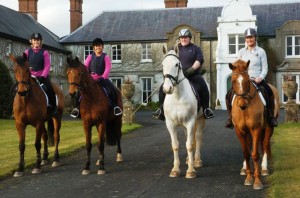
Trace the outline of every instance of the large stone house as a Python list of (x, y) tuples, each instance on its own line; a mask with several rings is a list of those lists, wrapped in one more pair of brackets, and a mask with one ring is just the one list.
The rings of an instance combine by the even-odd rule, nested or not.
[[(27, 7), (32, 3), (36, 3), (38, 0), (19, 0), (19, 12), (0, 6), (1, 15), (0, 22), (0, 59), (11, 67), (11, 64), (7, 56), (8, 53), (19, 54), (29, 46), (28, 38), (33, 31), (41, 32), (44, 37), (44, 46), (50, 51), (53, 68), (51, 75), (61, 86), (66, 94), (68, 85), (65, 74), (65, 60), (68, 55), (78, 56), (82, 62), (92, 51), (91, 43), (94, 38), (101, 37), (105, 42), (104, 50), (112, 59), (111, 79), (119, 88), (127, 78), (135, 84), (135, 94), (132, 100), (137, 104), (145, 104), (158, 101), (158, 89), (163, 81), (162, 68), (161, 63), (164, 57), (162, 50), (163, 46), (171, 48), (178, 42), (178, 31), (183, 28), (189, 28), (193, 34), (192, 42), (200, 46), (203, 52), (205, 61), (203, 67), (206, 71), (204, 77), (208, 83), (211, 93), (211, 105), (216, 108), (225, 109), (225, 95), (230, 85), (230, 71), (227, 64), (234, 60), (239, 49), (245, 46), (243, 35), (244, 30), (248, 27), (255, 27), (259, 33), (258, 45), (265, 49), (268, 57), (269, 69), (268, 81), (276, 86), (279, 90), (281, 103), (287, 101), (281, 89), (282, 75), (289, 73), (294, 75), (299, 85), (300, 77), (300, 3), (291, 3), (256, 5), (249, 5), (243, 0), (228, 0), (227, 4), (221, 7), (187, 8), (188, 0), (164, 0), (165, 8), (148, 10), (104, 11), (86, 24), (82, 26), (82, 0), (70, 0), (70, 34), (60, 39), (55, 35), (36, 21), (37, 8), (36, 4)], [(294, 97), (299, 104), (299, 90)]]
[[(136, 86), (133, 102), (140, 104), (158, 100), (158, 89), (163, 80), (161, 63), (164, 57), (162, 50), (162, 46), (173, 47), (177, 41), (177, 36), (180, 29), (189, 28), (193, 34), (192, 41), (201, 47), (204, 54), (205, 61), (203, 66), (207, 72), (204, 76), (210, 87), (211, 93), (211, 105), (217, 108), (226, 109), (225, 102), (225, 95), (230, 85), (230, 72), (227, 64), (234, 60), (239, 49), (245, 46), (243, 35), (244, 30), (248, 27), (255, 27), (259, 33), (258, 45), (264, 48), (267, 52), (270, 71), (267, 80), (279, 89), (280, 97), (282, 104), (286, 100), (281, 90), (282, 75), (289, 71), (295, 75), (298, 83), (300, 74), (300, 54), (299, 47), (300, 37), (299, 14), (300, 3), (271, 4), (250, 6), (242, 0), (231, 0), (223, 7), (185, 8), (184, 3), (182, 8), (174, 8), (166, 4), (174, 1), (164, 1), (168, 8), (162, 9), (118, 11), (104, 11), (92, 20), (69, 35), (60, 40), (61, 44), (82, 60), (92, 51), (91, 43), (94, 38), (101, 37), (105, 42), (105, 52), (111, 57), (113, 65), (110, 79), (120, 86), (128, 77)], [(299, 90), (295, 98), (299, 104)]]

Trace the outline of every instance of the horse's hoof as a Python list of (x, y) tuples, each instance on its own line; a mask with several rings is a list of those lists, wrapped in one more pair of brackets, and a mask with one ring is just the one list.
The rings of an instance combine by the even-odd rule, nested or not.
[(14, 177), (22, 177), (24, 174), (24, 172), (15, 172), (13, 176)]
[(263, 189), (263, 184), (259, 181), (260, 182), (255, 182), (253, 186), (253, 189), (258, 190)]
[(240, 172), (240, 175), (246, 175), (246, 169), (244, 169), (242, 168)]
[(42, 166), (47, 165), (48, 164), (48, 160), (42, 160), (41, 165)]
[(192, 171), (194, 172), (187, 172), (185, 176), (185, 178), (190, 179), (196, 178), (196, 172)]
[(168, 176), (174, 178), (176, 177), (180, 177), (180, 171), (171, 171), (170, 175)]
[(96, 165), (97, 166), (101, 165), (100, 164), (100, 160), (97, 160)]
[(39, 168), (35, 168), (32, 170), (32, 174), (40, 174), (41, 173), (41, 169)]
[(197, 161), (199, 160), (195, 161), (194, 162), (194, 168), (201, 168), (202, 166), (202, 160)]
[(90, 170), (83, 170), (82, 173), (82, 175), (89, 175), (90, 174)]
[(52, 166), (53, 167), (58, 167), (62, 164), (61, 163), (57, 161), (53, 161)]
[(264, 176), (268, 176), (269, 175), (269, 171), (267, 170), (261, 170), (261, 175)]
[(122, 154), (118, 153), (116, 158), (116, 162), (122, 162), (123, 160)]
[(245, 180), (244, 185), (249, 185), (247, 186), (252, 185), (253, 185), (253, 180), (252, 176), (247, 176)]
[(104, 175), (106, 173), (105, 170), (98, 170), (97, 174), (100, 175)]

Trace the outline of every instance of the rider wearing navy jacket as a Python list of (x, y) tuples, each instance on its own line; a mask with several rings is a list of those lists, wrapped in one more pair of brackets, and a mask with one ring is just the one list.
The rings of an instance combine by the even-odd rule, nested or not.
[[(189, 79), (189, 80), (195, 87), (200, 98), (200, 106), (202, 106), (204, 116), (207, 120), (214, 117), (213, 111), (209, 107), (209, 91), (207, 85), (200, 72), (202, 65), (204, 61), (202, 53), (200, 48), (196, 45), (190, 42), (192, 36), (191, 32), (187, 29), (182, 29), (179, 33), (180, 44), (178, 44), (179, 50), (179, 59), (182, 65), (183, 70), (185, 77)], [(165, 98), (165, 94), (163, 91), (161, 85), (159, 92), (159, 102), (161, 107), (153, 114), (154, 117), (163, 120), (165, 119), (163, 111), (163, 103)]]

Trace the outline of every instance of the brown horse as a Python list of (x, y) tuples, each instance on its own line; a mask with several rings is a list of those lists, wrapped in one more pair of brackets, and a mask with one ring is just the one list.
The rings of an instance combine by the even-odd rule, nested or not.
[[(74, 96), (79, 90), (81, 95), (80, 108), (81, 117), (85, 133), (87, 154), (87, 158), (85, 162), (84, 170), (82, 172), (83, 175), (86, 175), (90, 173), (90, 157), (92, 148), (91, 137), (92, 127), (96, 126), (98, 133), (98, 141), (99, 159), (97, 163), (99, 165), (98, 174), (105, 174), (104, 163), (104, 143), (106, 139), (107, 145), (115, 145), (117, 142), (117, 157), (116, 161), (118, 162), (122, 161), (121, 148), (120, 143), (122, 132), (121, 134), (122, 122), (122, 115), (114, 116), (113, 109), (109, 107), (109, 100), (101, 86), (91, 77), (83, 64), (79, 60), (77, 56), (75, 59), (67, 58), (68, 67), (67, 70), (67, 74), (69, 85), (69, 95)], [(121, 94), (118, 89), (118, 106), (123, 109)]]
[[(36, 174), (41, 172), (41, 166), (47, 163), (49, 153), (48, 152), (48, 144), (47, 146), (48, 137), (44, 122), (48, 121), (48, 128), (55, 130), (48, 133), (54, 136), (55, 151), (54, 156), (54, 160), (52, 166), (55, 167), (60, 165), (59, 158), (58, 146), (60, 138), (60, 134), (59, 134), (64, 103), (64, 96), (60, 88), (56, 85), (52, 83), (55, 92), (58, 98), (58, 114), (52, 117), (47, 112), (47, 103), (45, 94), (36, 80), (36, 79), (31, 76), (26, 54), (24, 52), (23, 56), (15, 57), (10, 54), (10, 58), (14, 65), (14, 72), (17, 85), (17, 93), (14, 98), (13, 107), (16, 128), (17, 128), (19, 139), (19, 147), (20, 155), (19, 166), (13, 177), (18, 177), (23, 176), (25, 167), (24, 155), (25, 147), (25, 131), (28, 124), (36, 128), (36, 133), (35, 146), (37, 153), (36, 163), (32, 173)], [(44, 149), (43, 158), (41, 158), (41, 138), (43, 139), (44, 145)]]
[[(263, 186), (260, 180), (260, 171), (259, 162), (260, 158), (259, 153), (259, 147), (261, 146), (263, 152), (262, 167), (262, 175), (268, 175), (267, 161), (271, 156), (271, 150), (270, 139), (273, 133), (274, 127), (271, 126), (268, 121), (268, 117), (265, 112), (265, 107), (259, 93), (248, 75), (248, 69), (250, 61), (246, 62), (242, 60), (236, 60), (238, 61), (229, 64), (229, 68), (232, 70), (232, 87), (235, 94), (232, 104), (232, 118), (237, 136), (241, 144), (244, 157), (246, 179), (244, 183), (246, 185), (253, 185), (253, 189), (262, 189)], [(279, 98), (278, 93), (275, 87), (269, 84), (273, 92), (275, 105), (274, 117), (278, 117), (279, 109)], [(252, 153), (251, 153), (254, 164), (254, 182), (251, 174), (250, 165), (250, 154), (252, 148)], [(241, 174), (244, 174), (243, 168)]]

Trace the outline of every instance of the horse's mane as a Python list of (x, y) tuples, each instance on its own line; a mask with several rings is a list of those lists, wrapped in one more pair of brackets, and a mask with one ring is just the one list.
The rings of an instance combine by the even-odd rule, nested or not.
[(73, 68), (83, 67), (84, 66), (82, 62), (77, 58), (79, 57), (74, 57), (76, 58), (68, 58), (68, 67)]
[(26, 58), (25, 60), (23, 56), (17, 56), (15, 59), (16, 62), (19, 66), (24, 67), (26, 62), (27, 62)]

